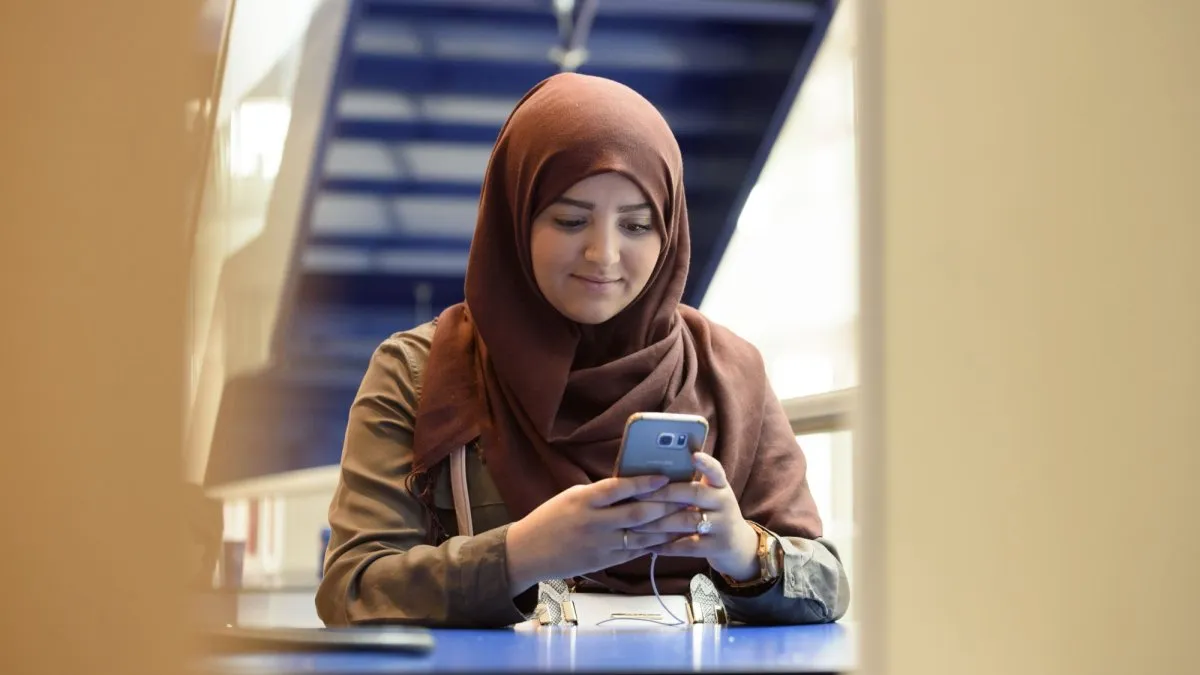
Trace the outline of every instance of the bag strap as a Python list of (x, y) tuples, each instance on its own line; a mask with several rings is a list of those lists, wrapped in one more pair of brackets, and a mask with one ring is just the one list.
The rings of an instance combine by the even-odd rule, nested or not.
[[(473, 536), (473, 526), (469, 495), (467, 485), (466, 472), (465, 445), (452, 451), (450, 456), (451, 480), (451, 488), (459, 535)], [(422, 378), (425, 363), (420, 363), (418, 367), (411, 368), (413, 386), (420, 392), (422, 384)], [(405, 350), (411, 360), (416, 361), (422, 356), (427, 362), (428, 354), (413, 354), (411, 350)], [(430, 324), (436, 328), (437, 317)], [(418, 393), (418, 405), (421, 397)]]
[(450, 453), (450, 480), (454, 506), (458, 527), (458, 534), (462, 536), (473, 536), (474, 534), (467, 479), (466, 467), (465, 446), (461, 446)]

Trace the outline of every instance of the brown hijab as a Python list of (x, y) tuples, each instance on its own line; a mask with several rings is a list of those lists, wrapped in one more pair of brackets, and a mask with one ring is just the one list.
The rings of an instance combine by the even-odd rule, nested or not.
[[(564, 489), (611, 476), (626, 419), (635, 412), (656, 411), (702, 414), (711, 428), (705, 449), (722, 463), (745, 516), (781, 535), (817, 538), (822, 527), (805, 478), (806, 462), (766, 377), (763, 359), (753, 346), (680, 303), (688, 271), (690, 246), (680, 150), (666, 122), (650, 103), (628, 87), (603, 78), (562, 73), (539, 83), (520, 101), (502, 129), (487, 168), (466, 277), (466, 301), (443, 311), (437, 322), (415, 427), (414, 474), (423, 474), (441, 462), (455, 448), (478, 438), (486, 465), (515, 521)], [(605, 172), (619, 172), (637, 184), (648, 198), (664, 243), (653, 274), (639, 297), (615, 317), (602, 325), (581, 325), (564, 317), (539, 293), (529, 256), (532, 219), (579, 180)], [(683, 592), (691, 576), (708, 570), (704, 559), (663, 558), (655, 572), (663, 592)], [(621, 592), (649, 592), (646, 558), (590, 576)]]

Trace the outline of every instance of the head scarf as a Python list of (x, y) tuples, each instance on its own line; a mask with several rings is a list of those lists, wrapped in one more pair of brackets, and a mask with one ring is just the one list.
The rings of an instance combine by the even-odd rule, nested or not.
[[(805, 478), (806, 463), (780, 405), (767, 382), (763, 360), (753, 346), (680, 303), (688, 272), (690, 245), (681, 153), (667, 122), (647, 100), (623, 84), (592, 76), (561, 73), (538, 84), (520, 101), (501, 130), (485, 174), (477, 224), (468, 260), (464, 301), (439, 315), (424, 379), (414, 436), (414, 474), (428, 472), (457, 447), (478, 439), (486, 465), (514, 521), (565, 489), (611, 476), (627, 417), (634, 413), (652, 411), (701, 414), (711, 427), (704, 450), (720, 460), (746, 517), (780, 534), (816, 538), (822, 527)], [(541, 294), (533, 276), (530, 248), (532, 220), (581, 179), (607, 172), (618, 172), (634, 182), (647, 197), (663, 243), (656, 265), (641, 295), (616, 316), (601, 325), (581, 325), (560, 314)], [(620, 592), (649, 592), (648, 557), (589, 576)], [(663, 592), (684, 592), (691, 576), (708, 570), (704, 559), (662, 558), (655, 572)]]

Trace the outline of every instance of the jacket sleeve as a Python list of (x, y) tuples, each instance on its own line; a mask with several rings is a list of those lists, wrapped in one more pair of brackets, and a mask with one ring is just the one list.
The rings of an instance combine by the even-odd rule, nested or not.
[[(783, 563), (780, 577), (775, 583), (752, 594), (732, 588), (717, 574), (713, 574), (714, 584), (721, 595), (731, 619), (750, 624), (807, 624), (833, 622), (844, 616), (848, 608), (850, 593), (846, 572), (834, 545), (820, 536), (820, 530), (802, 535), (796, 531), (785, 532), (762, 521), (762, 526), (776, 537), (783, 551)], [(751, 474), (751, 481), (772, 471), (789, 473), (796, 481), (791, 487), (774, 487), (782, 491), (772, 495), (772, 502), (789, 505), (806, 504), (816, 512), (807, 486), (806, 463), (781, 403), (769, 387), (764, 402), (764, 431), (756, 465)]]
[(776, 535), (784, 552), (782, 574), (774, 584), (753, 595), (745, 595), (725, 584), (720, 575), (714, 574), (714, 583), (732, 620), (749, 624), (808, 624), (833, 622), (844, 616), (848, 608), (850, 594), (847, 575), (834, 546), (826, 541)]
[[(323, 576), (316, 595), (317, 612), (327, 627), (374, 623), (401, 623), (440, 627), (500, 627), (524, 621), (533, 607), (522, 610), (509, 594), (505, 541), (507, 525), (472, 536), (455, 536), (436, 546), (426, 544), (424, 506), (404, 486), (412, 468), (412, 443), (419, 378), (429, 344), (413, 334), (403, 333), (388, 339), (374, 353), (350, 412), (341, 461), (340, 477), (329, 509), (330, 539)], [(530, 604), (523, 594), (520, 604)]]

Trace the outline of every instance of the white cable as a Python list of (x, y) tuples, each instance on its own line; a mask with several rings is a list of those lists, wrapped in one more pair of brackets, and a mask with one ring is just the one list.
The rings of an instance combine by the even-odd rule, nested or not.
[[(659, 625), (668, 626), (675, 626), (684, 625), (686, 622), (674, 614), (666, 604), (657, 588), (655, 576), (655, 568), (658, 556), (658, 553), (651, 553), (650, 578), (652, 588), (655, 596), (663, 609), (676, 623), (671, 623), (648, 618), (620, 617), (621, 618), (614, 617), (600, 621), (595, 625), (603, 625), (611, 621), (642, 621)], [(594, 583), (600, 583), (584, 575), (580, 576)]]
[(658, 556), (658, 553), (651, 553), (650, 578), (651, 583), (654, 594), (662, 607), (676, 622), (674, 625), (683, 625), (685, 621), (676, 616), (668, 607), (658, 591), (655, 578), (655, 567)]

